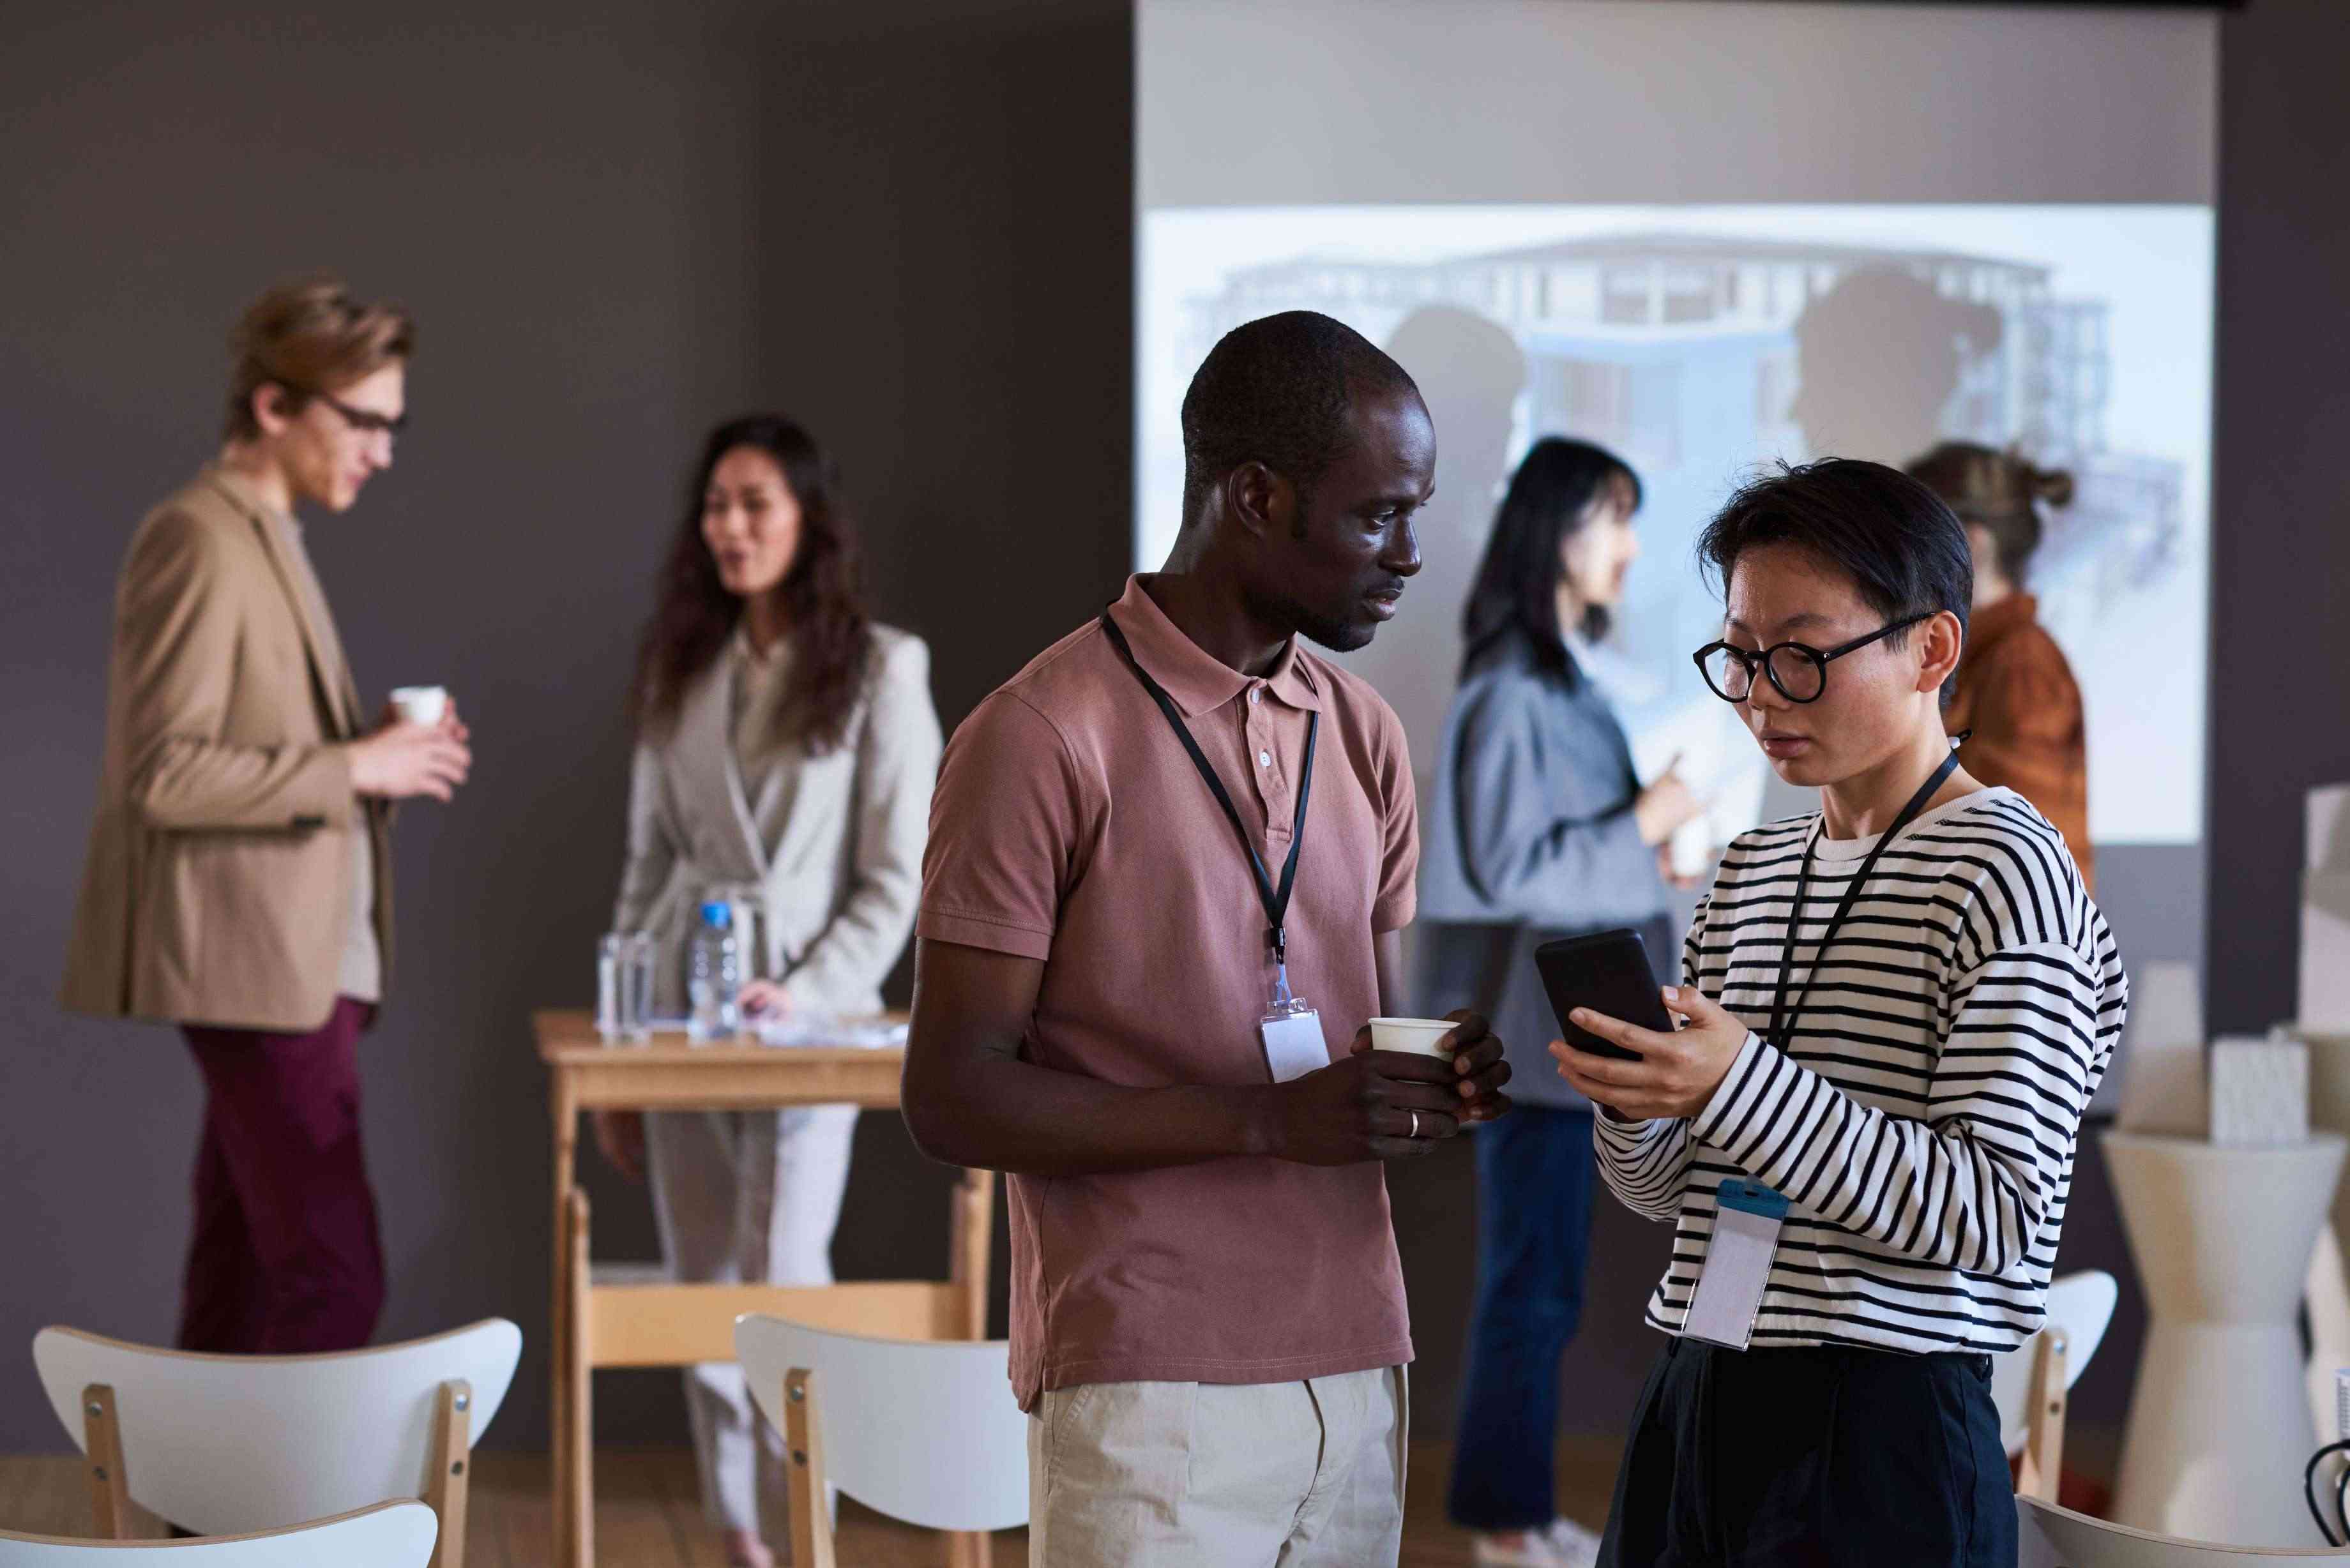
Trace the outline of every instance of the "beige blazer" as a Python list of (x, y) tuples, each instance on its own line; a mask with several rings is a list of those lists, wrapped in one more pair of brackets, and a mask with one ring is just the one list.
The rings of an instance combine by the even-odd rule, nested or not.
[(632, 762), (627, 855), (614, 915), (614, 929), (648, 931), (655, 937), (654, 1009), (666, 1016), (684, 1012), (684, 950), (704, 895), (713, 883), (748, 883), (764, 888), (768, 916), (763, 972), (782, 977), (795, 1010), (852, 1015), (879, 1010), (882, 983), (905, 949), (916, 915), (931, 798), (943, 743), (930, 691), (928, 647), (911, 634), (876, 625), (867, 687), (839, 747), (819, 757), (793, 747), (748, 790), (733, 745), (730, 691), (733, 661), (723, 654), (688, 690), (671, 732), (639, 743)]
[(66, 1008), (91, 1014), (296, 1032), (320, 1027), (331, 1012), (355, 890), (352, 833), (368, 834), (373, 857), (376, 935), (389, 981), (391, 921), (386, 811), (355, 796), (344, 742), (361, 732), (358, 697), (331, 618), (306, 611), (300, 584), (307, 568), (249, 486), (231, 473), (212, 467), (147, 515), (133, 535), (118, 582), (98, 805), (61, 992)]

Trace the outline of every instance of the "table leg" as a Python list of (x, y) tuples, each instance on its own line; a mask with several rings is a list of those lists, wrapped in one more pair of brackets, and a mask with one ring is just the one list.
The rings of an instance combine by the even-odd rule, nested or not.
[(561, 1568), (577, 1568), (581, 1561), (575, 1555), (569, 1532), (569, 1367), (573, 1310), (569, 1297), (572, 1281), (570, 1196), (576, 1178), (577, 1109), (561, 1069), (554, 1074), (551, 1098), (554, 1161), (552, 1177), (553, 1231), (550, 1328), (550, 1420), (551, 1519), (554, 1561)]
[[(991, 1170), (972, 1168), (962, 1172), (956, 1194), (951, 1231), (951, 1280), (960, 1290), (960, 1333), (968, 1339), (978, 1340), (986, 1337), (995, 1174)], [(946, 1558), (950, 1568), (989, 1568), (990, 1536), (977, 1532), (949, 1533)]]
[(589, 1205), (585, 1191), (574, 1188), (570, 1201), (570, 1298), (572, 1308), (567, 1332), (567, 1428), (563, 1443), (568, 1454), (567, 1475), (567, 1496), (563, 1501), (570, 1546), (569, 1568), (591, 1568), (595, 1561), (591, 1376), (592, 1360), (592, 1319), (589, 1310)]
[(992, 1170), (964, 1169), (956, 1192), (951, 1223), (950, 1279), (961, 1291), (960, 1332), (964, 1338), (978, 1340), (986, 1338), (988, 1297), (992, 1256), (993, 1215), (995, 1175)]

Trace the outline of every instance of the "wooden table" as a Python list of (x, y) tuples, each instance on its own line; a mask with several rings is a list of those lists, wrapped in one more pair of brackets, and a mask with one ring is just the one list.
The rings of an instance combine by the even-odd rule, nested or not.
[[(594, 1563), (591, 1372), (601, 1366), (673, 1366), (733, 1359), (733, 1324), (737, 1314), (761, 1311), (829, 1328), (910, 1338), (983, 1338), (985, 1331), (993, 1190), (992, 1172), (966, 1171), (952, 1196), (951, 1263), (945, 1281), (855, 1282), (818, 1287), (675, 1283), (639, 1269), (590, 1272), (588, 1199), (577, 1183), (577, 1137), (580, 1113), (599, 1109), (744, 1110), (837, 1103), (884, 1110), (898, 1106), (904, 1053), (895, 1049), (762, 1046), (748, 1038), (692, 1047), (681, 1033), (659, 1033), (642, 1045), (607, 1045), (583, 1010), (552, 1010), (534, 1015), (538, 1054), (549, 1070), (554, 1137), (555, 1262), (553, 1302), (553, 1482), (556, 1563), (563, 1568), (588, 1568)], [(951, 1537), (951, 1563), (985, 1563), (985, 1537)]]

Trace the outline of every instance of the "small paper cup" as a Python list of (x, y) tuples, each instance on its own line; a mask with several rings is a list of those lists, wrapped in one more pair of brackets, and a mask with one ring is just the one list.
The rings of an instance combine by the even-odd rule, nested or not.
[(424, 725), (437, 725), (442, 721), (447, 710), (449, 696), (446, 689), (437, 686), (413, 686), (396, 689), (390, 694), (390, 702), (404, 722)]
[(1399, 1017), (1375, 1017), (1369, 1021), (1374, 1049), (1448, 1058), (1451, 1052), (1440, 1048), (1439, 1043), (1457, 1026), (1451, 1021)]

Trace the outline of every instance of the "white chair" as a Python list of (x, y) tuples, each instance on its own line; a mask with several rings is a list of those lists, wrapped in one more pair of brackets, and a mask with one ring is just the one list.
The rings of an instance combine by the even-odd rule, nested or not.
[(795, 1568), (836, 1568), (827, 1488), (834, 1488), (884, 1515), (953, 1534), (950, 1562), (984, 1568), (987, 1532), (1024, 1525), (1028, 1519), (1027, 1423), (1009, 1387), (1007, 1342), (922, 1341), (882, 1338), (816, 1329), (764, 1314), (744, 1314), (735, 1323), (736, 1351), (755, 1403), (786, 1438)]
[(415, 1501), (387, 1502), (318, 1522), (255, 1534), (164, 1542), (100, 1542), (0, 1533), (0, 1568), (424, 1568), (436, 1542), (436, 1520), (432, 1509)]
[(2317, 1548), (2232, 1546), (2155, 1534), (2093, 1518), (2035, 1499), (2018, 1496), (2020, 1568), (2342, 1568), (2350, 1552)]
[(434, 1337), (346, 1353), (281, 1356), (192, 1354), (115, 1341), (69, 1328), (49, 1327), (36, 1334), (32, 1351), (41, 1381), (61, 1422), (85, 1449), (99, 1537), (127, 1537), (130, 1499), (182, 1528), (214, 1535), (285, 1528), (397, 1498), (421, 1497), (442, 1521), (435, 1568), (463, 1568), (469, 1449), (502, 1405), (519, 1355), (521, 1331), (506, 1319), (491, 1319)]
[(2095, 1355), (2109, 1325), (2117, 1301), (2118, 1286), (2112, 1274), (2090, 1270), (2054, 1280), (2048, 1292), (2046, 1322), (2042, 1330), (2017, 1350), (1993, 1358), (1992, 1397), (2000, 1415), (2003, 1441), (2009, 1457), (2022, 1456), (2018, 1494), (2054, 1502), (2060, 1476), (2067, 1392)]

